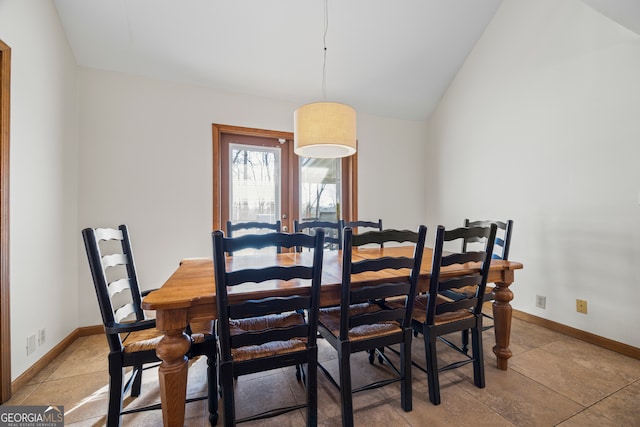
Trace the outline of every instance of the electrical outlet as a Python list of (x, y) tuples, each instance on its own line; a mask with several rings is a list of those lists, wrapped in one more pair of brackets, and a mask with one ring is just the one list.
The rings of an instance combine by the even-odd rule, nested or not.
[(576, 299), (576, 310), (577, 312), (587, 314), (587, 301), (585, 300)]
[(27, 337), (27, 343), (26, 350), (27, 356), (35, 352), (36, 348), (36, 334)]
[(44, 344), (46, 340), (46, 329), (42, 328), (44, 329), (40, 329), (38, 335), (38, 346), (40, 346)]
[(546, 296), (536, 295), (536, 307), (543, 309), (546, 309)]

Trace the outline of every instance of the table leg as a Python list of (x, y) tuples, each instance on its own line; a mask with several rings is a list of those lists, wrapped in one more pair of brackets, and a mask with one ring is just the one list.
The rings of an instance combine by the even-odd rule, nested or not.
[(162, 362), (159, 368), (159, 380), (162, 408), (163, 423), (165, 427), (180, 427), (184, 425), (188, 364), (188, 359), (185, 354), (190, 350), (191, 342), (189, 338), (184, 332), (186, 325), (186, 312), (184, 312), (184, 321), (182, 320), (179, 312), (169, 313), (158, 311), (156, 320), (158, 329), (162, 331), (164, 335), (157, 348), (156, 353)]
[(513, 355), (509, 348), (512, 314), (512, 308), (509, 303), (513, 298), (513, 294), (509, 287), (512, 282), (495, 282), (495, 299), (492, 305), (494, 321), (494, 328), (496, 345), (493, 347), (493, 351), (497, 358), (497, 367), (502, 370), (508, 370), (508, 359)]

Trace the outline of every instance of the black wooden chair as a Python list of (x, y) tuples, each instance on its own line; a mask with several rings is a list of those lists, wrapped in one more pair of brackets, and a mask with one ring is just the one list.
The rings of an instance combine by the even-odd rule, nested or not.
[[(491, 223), (495, 223), (497, 227), (492, 259), (504, 260), (508, 260), (511, 238), (513, 227), (513, 221), (509, 220), (505, 222), (489, 220), (471, 221), (465, 218), (464, 223), (464, 227), (488, 227)], [(444, 293), (448, 298), (457, 299), (467, 297), (475, 292), (475, 287), (468, 287), (468, 288), (456, 290), (451, 290)], [(471, 238), (463, 240), (462, 245), (462, 252), (466, 252), (470, 248), (477, 247), (481, 247), (484, 243), (482, 238)], [(484, 296), (484, 302), (495, 301), (494, 286), (487, 284)], [(462, 331), (462, 348), (468, 352), (469, 335), (469, 331)], [(493, 323), (483, 326), (483, 330), (487, 330), (493, 328)], [(493, 316), (483, 313), (484, 318), (493, 320)]]
[[(320, 309), (318, 329), (322, 337), (337, 350), (340, 374), (338, 383), (322, 365), (318, 365), (331, 382), (341, 391), (342, 426), (353, 426), (353, 414), (352, 393), (384, 386), (396, 382), (401, 382), (401, 405), (404, 411), (412, 410), (411, 365), (411, 318), (413, 305), (426, 237), (426, 227), (420, 226), (418, 232), (392, 230), (372, 231), (357, 235), (348, 226), (344, 230), (342, 286), (340, 306)], [(350, 363), (352, 353), (367, 351), (371, 352), (392, 344), (400, 344), (400, 360), (398, 369), (381, 351), (380, 355), (395, 372), (392, 378), (381, 380), (356, 389), (352, 389)], [(352, 258), (353, 247), (375, 243), (380, 244), (386, 242), (411, 242), (415, 244), (413, 257), (395, 257), (381, 251), (379, 258), (356, 261)], [(409, 269), (404, 280), (352, 287), (352, 275), (364, 272), (377, 272), (386, 269)], [(403, 302), (392, 309), (387, 309), (384, 305), (385, 298), (403, 297)]]
[(344, 226), (343, 220), (338, 220), (337, 222), (321, 221), (302, 221), (294, 220), (294, 231), (297, 233), (303, 233), (313, 235), (316, 229), (322, 229), (325, 234), (325, 249), (342, 249), (342, 230)]
[[(225, 238), (221, 231), (213, 231), (213, 261), (215, 273), (218, 318), (219, 360), (219, 372), (224, 411), (225, 426), (232, 426), (240, 422), (263, 419), (306, 407), (307, 426), (317, 426), (317, 322), (323, 258), (324, 232), (320, 229), (313, 237), (303, 234), (273, 233), (258, 235), (250, 235), (234, 238)], [(305, 403), (270, 410), (237, 420), (235, 414), (234, 380), (242, 375), (290, 366), (301, 366), (307, 364), (307, 371), (304, 377), (306, 388)], [(227, 270), (225, 253), (250, 248), (259, 249), (272, 246), (309, 248), (314, 253), (309, 255), (310, 264), (285, 267), (252, 265), (248, 268), (234, 271)], [(258, 283), (270, 280), (308, 280), (311, 286), (303, 289), (303, 293), (295, 294), (285, 298), (268, 297), (242, 302), (234, 302), (228, 298), (228, 288), (249, 282)], [(308, 323), (305, 318), (300, 310), (306, 310)]]
[[(474, 384), (482, 389), (485, 385), (482, 338), (482, 310), (483, 298), (490, 265), (497, 225), (492, 224), (488, 227), (472, 227), (447, 230), (442, 226), (438, 227), (434, 246), (430, 281), (428, 293), (416, 296), (412, 323), (415, 333), (423, 333), (426, 357), (426, 367), (413, 363), (417, 367), (427, 373), (428, 378), (429, 400), (436, 405), (440, 404), (439, 372), (457, 368), (473, 362)], [(445, 242), (481, 238), (486, 242), (482, 250), (459, 253), (445, 253), (444, 248)], [(462, 359), (438, 368), (436, 342), (438, 337), (449, 346), (460, 353)], [(443, 338), (444, 335), (470, 329), (472, 341), (472, 356), (468, 355), (463, 349)], [(479, 263), (479, 268), (466, 276), (450, 278), (442, 269), (455, 264), (463, 264), (472, 262)], [(447, 290), (472, 286), (477, 290), (463, 298), (454, 300), (442, 295)]]
[[(239, 235), (272, 232), (281, 232), (281, 221), (278, 220), (274, 223), (250, 221), (252, 222), (244, 222), (232, 223), (231, 221), (227, 221), (226, 232), (227, 237), (234, 237), (234, 232), (240, 232)], [(276, 252), (281, 254), (281, 248), (276, 246)], [(228, 253), (229, 257), (233, 255), (232, 253)]]
[[(121, 415), (161, 408), (159, 404), (123, 411), (123, 397), (130, 389), (132, 398), (140, 395), (143, 370), (156, 366), (161, 361), (156, 355), (157, 345), (163, 336), (156, 328), (155, 319), (147, 319), (141, 307), (141, 298), (149, 292), (140, 292), (128, 231), (126, 225), (120, 225), (118, 229), (106, 228), (87, 228), (82, 231), (90, 268), (110, 351), (108, 357), (110, 383), (109, 388), (109, 400), (106, 426), (120, 426)], [(192, 342), (190, 351), (187, 356), (191, 358), (202, 355), (207, 356), (208, 395), (200, 398), (188, 399), (187, 402), (208, 399), (209, 419), (213, 426), (217, 421), (217, 399), (215, 398), (216, 370), (215, 366), (217, 349), (214, 331), (214, 321), (190, 324), (187, 332)], [(133, 367), (124, 384), (123, 370), (128, 367)]]

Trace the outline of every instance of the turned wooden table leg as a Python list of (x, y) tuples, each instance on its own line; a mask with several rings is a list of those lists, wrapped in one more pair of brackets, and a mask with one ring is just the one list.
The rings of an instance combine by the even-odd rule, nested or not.
[(493, 310), (495, 338), (496, 344), (492, 349), (497, 358), (497, 367), (502, 370), (508, 370), (508, 360), (512, 355), (509, 345), (511, 328), (512, 312), (512, 308), (509, 303), (513, 298), (513, 294), (509, 287), (512, 282), (495, 282), (495, 299), (492, 305)]
[(162, 361), (159, 371), (159, 378), (163, 421), (164, 427), (180, 427), (184, 425), (188, 362), (186, 355), (191, 345), (190, 339), (184, 332), (186, 325), (186, 310), (174, 310), (172, 311), (157, 311), (156, 327), (163, 332), (164, 336), (158, 345), (156, 354)]

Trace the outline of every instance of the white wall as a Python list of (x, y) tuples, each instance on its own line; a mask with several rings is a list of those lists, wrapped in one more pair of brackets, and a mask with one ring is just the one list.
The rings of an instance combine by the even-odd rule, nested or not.
[[(130, 228), (142, 289), (151, 289), (162, 285), (184, 257), (211, 256), (212, 198), (212, 123), (292, 132), (295, 105), (261, 98), (224, 93), (210, 89), (91, 69), (81, 69), (79, 79), (80, 111), (79, 230), (84, 227), (111, 226), (126, 223)], [(384, 218), (385, 225), (415, 228), (424, 221), (424, 174), (420, 162), (425, 156), (426, 124), (362, 115), (358, 115), (360, 217)], [(79, 325), (99, 324), (100, 320), (85, 256), (82, 252), (79, 259)]]
[[(635, 265), (640, 259), (640, 168), (636, 165), (640, 155), (640, 36), (607, 19), (578, 0), (505, 0), (452, 84), (429, 123), (428, 219), (434, 223), (461, 224), (464, 218), (515, 219), (511, 259), (523, 262), (526, 268), (516, 274), (514, 308), (637, 347), (640, 341), (636, 327), (640, 320), (636, 304), (640, 295)], [(575, 313), (575, 298), (588, 300), (589, 315)], [(535, 295), (547, 296), (547, 310), (535, 308)], [(479, 193), (488, 192), (489, 200)]]
[[(77, 273), (79, 232), (77, 226), (77, 112), (76, 66), (52, 3), (32, 0), (13, 1), (0, 0), (0, 38), (12, 48), (11, 93), (10, 215), (11, 347), (12, 379), (17, 377), (69, 334), (78, 327), (77, 308), (78, 304)], [(46, 342), (32, 354), (26, 357), (26, 338), (46, 327)]]
[[(77, 68), (52, 3), (38, 0), (0, 0), (0, 38), (12, 48), (11, 125), (11, 291), (12, 376), (13, 380), (78, 327), (101, 323), (79, 231), (86, 226), (111, 226), (126, 222), (130, 227), (143, 289), (160, 286), (183, 257), (211, 255), (210, 236), (212, 217), (212, 123), (288, 131), (292, 131), (292, 113), (296, 105), (114, 73)], [(360, 165), (360, 217), (384, 218), (386, 224), (401, 227), (415, 227), (424, 221), (424, 174), (419, 164), (425, 153), (426, 124), (359, 115), (358, 126)], [(46, 342), (27, 358), (25, 348), (27, 337), (46, 327)], [(401, 166), (402, 173), (384, 173), (390, 157), (399, 153), (393, 164)]]

